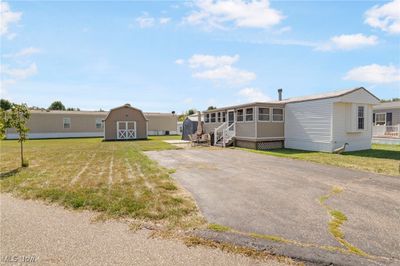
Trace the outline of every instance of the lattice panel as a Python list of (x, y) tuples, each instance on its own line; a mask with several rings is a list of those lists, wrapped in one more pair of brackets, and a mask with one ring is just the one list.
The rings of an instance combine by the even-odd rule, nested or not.
[(278, 149), (283, 148), (283, 144), (282, 141), (266, 141), (264, 142), (258, 142), (257, 145), (257, 150), (263, 150)]

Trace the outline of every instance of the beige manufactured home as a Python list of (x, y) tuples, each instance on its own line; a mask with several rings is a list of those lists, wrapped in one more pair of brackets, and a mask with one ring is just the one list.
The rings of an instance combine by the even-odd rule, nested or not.
[(216, 133), (216, 142), (220, 141), (222, 136), (221, 134), (222, 129), (226, 128), (226, 133), (235, 137), (235, 146), (257, 149), (279, 148), (283, 147), (284, 135), (284, 103), (268, 103), (256, 102), (251, 103), (220, 108), (204, 112), (204, 128), (207, 133)]
[(360, 88), (338, 91), (317, 95), (282, 100), (280, 89), (279, 94), (279, 100), (270, 102), (257, 102), (204, 111), (205, 119), (205, 131), (214, 136), (214, 144), (224, 146), (231, 144), (241, 147), (257, 149), (288, 148), (304, 150), (322, 151), (331, 152), (347, 143), (347, 151), (370, 149), (372, 136), (372, 107), (379, 103), (379, 99), (364, 88)]
[[(130, 105), (125, 105), (111, 110), (113, 114), (109, 116), (109, 112), (85, 111), (58, 111), (36, 110), (31, 110), (31, 116), (27, 124), (29, 130), (28, 137), (32, 139), (57, 138), (92, 137), (105, 137), (105, 120), (108, 115), (110, 121), (115, 117), (119, 117), (120, 125), (121, 129), (123, 129), (122, 121), (136, 121), (135, 133), (134, 138), (145, 138), (149, 135), (170, 135), (177, 134), (177, 122), (178, 118), (175, 114), (169, 113), (147, 113), (140, 111), (143, 115), (131, 114), (128, 111), (128, 118), (120, 117), (124, 115), (122, 111), (128, 109), (133, 110), (139, 110)], [(112, 135), (117, 136), (118, 126), (116, 120), (113, 126), (108, 122), (107, 139), (119, 139), (112, 137)], [(7, 139), (15, 139), (19, 137), (14, 129), (7, 129), (6, 136)], [(124, 125), (129, 129), (133, 129), (132, 122)], [(144, 118), (147, 122), (147, 128), (143, 121)], [(114, 128), (114, 133), (110, 132), (112, 127)]]

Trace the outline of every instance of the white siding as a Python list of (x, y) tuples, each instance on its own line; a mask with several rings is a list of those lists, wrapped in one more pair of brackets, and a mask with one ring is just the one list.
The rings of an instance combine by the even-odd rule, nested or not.
[(285, 147), (287, 148), (307, 150), (332, 151), (332, 119), (333, 99), (324, 99), (322, 100), (318, 100), (286, 104), (285, 111)]
[(333, 150), (344, 145), (344, 143), (348, 143), (350, 145), (345, 149), (349, 151), (371, 149), (372, 127), (372, 105), (367, 104), (362, 106), (365, 106), (365, 129), (357, 131), (348, 129), (348, 124), (356, 124), (357, 120), (357, 108), (351, 108), (359, 105), (352, 103), (334, 103), (333, 108)]

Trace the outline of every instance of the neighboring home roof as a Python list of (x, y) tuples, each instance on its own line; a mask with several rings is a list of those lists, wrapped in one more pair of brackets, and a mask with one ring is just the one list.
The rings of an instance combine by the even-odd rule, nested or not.
[(148, 120), (145, 116), (143, 112), (140, 109), (133, 107), (129, 104), (124, 104), (124, 105), (114, 108), (110, 109), (110, 110), (104, 120), (108, 120), (107, 119), (112, 111), (113, 111), (123, 108), (128, 108), (133, 110), (138, 111), (142, 114), (146, 121), (147, 120)]
[(343, 96), (354, 92), (358, 90), (364, 90), (379, 101), (380, 99), (378, 98), (366, 89), (363, 87), (359, 87), (355, 88), (342, 90), (339, 90), (321, 94), (318, 94), (301, 97), (295, 97), (283, 100), (282, 102), (287, 103), (301, 102), (308, 101), (324, 99), (334, 98)]
[(96, 115), (100, 115), (104, 116), (108, 114), (108, 112), (106, 111), (73, 111), (55, 110), (39, 110), (31, 109), (30, 112), (33, 113), (44, 113), (61, 114), (87, 114)]
[(169, 113), (153, 112), (144, 112), (144, 115), (147, 116), (176, 116), (176, 114)]
[(228, 106), (214, 109), (210, 110), (202, 111), (205, 113), (210, 112), (223, 111), (221, 110), (233, 109), (245, 107), (250, 106), (258, 105), (273, 104), (281, 104), (281, 105), (285, 103), (284, 101), (271, 101), (267, 102), (252, 102), (243, 104)]
[(374, 110), (389, 109), (400, 109), (400, 101), (395, 101), (391, 102), (387, 102), (381, 103), (377, 105), (376, 104), (373, 108)]
[(379, 98), (378, 98), (366, 89), (363, 87), (359, 87), (355, 88), (335, 91), (321, 94), (317, 94), (306, 96), (289, 98), (281, 101), (258, 102), (254, 102), (243, 104), (219, 108), (213, 110), (203, 111), (206, 112), (210, 112), (223, 110), (230, 109), (245, 107), (250, 106), (268, 104), (282, 104), (300, 102), (316, 100), (332, 98), (341, 97), (359, 90), (363, 90), (370, 94), (372, 96), (377, 100), (379, 101)]

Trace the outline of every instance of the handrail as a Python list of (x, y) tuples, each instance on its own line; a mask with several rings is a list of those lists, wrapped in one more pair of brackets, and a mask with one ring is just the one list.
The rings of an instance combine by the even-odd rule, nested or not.
[[(225, 147), (226, 143), (233, 138), (236, 134), (236, 124), (234, 121), (233, 123), (224, 129), (223, 130), (223, 147)], [(230, 134), (230, 131), (233, 131), (233, 134)], [(231, 130), (232, 129), (234, 130)]]
[[(214, 129), (214, 145), (216, 145), (218, 141), (222, 139), (224, 134), (224, 129), (227, 125), (227, 122), (225, 122), (218, 127)], [(222, 136), (220, 137), (218, 137), (218, 132), (220, 131), (222, 132)]]

